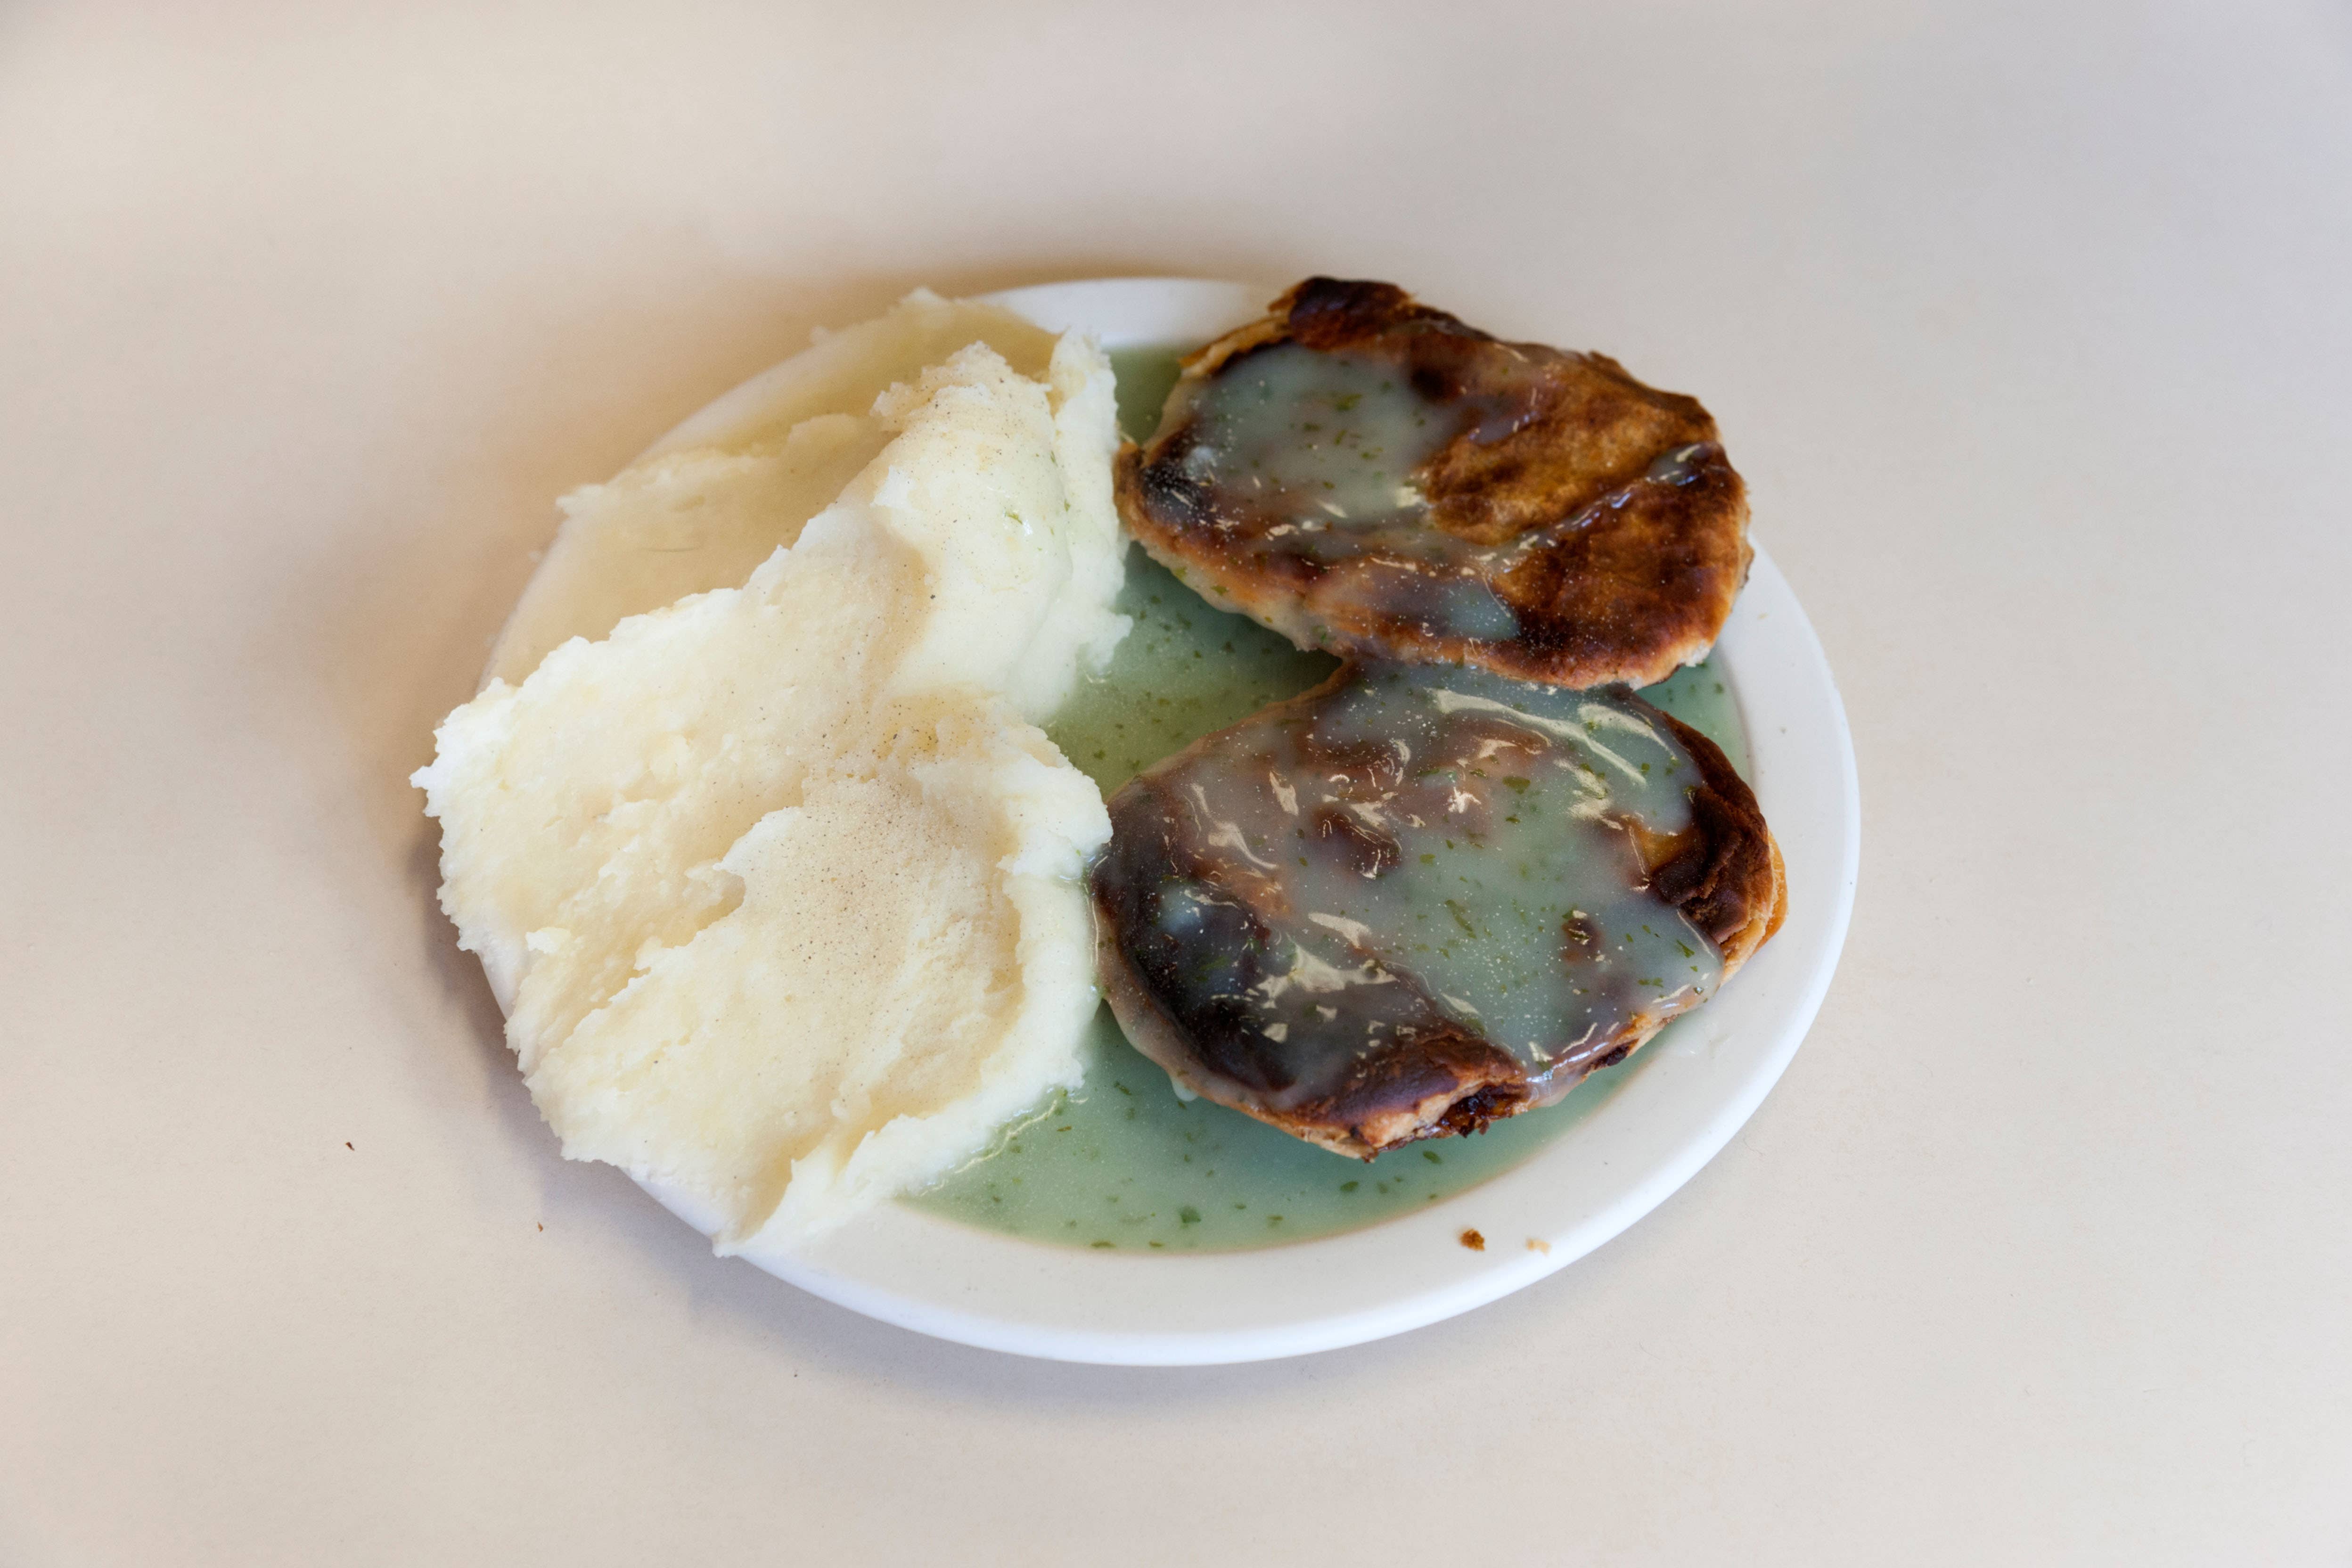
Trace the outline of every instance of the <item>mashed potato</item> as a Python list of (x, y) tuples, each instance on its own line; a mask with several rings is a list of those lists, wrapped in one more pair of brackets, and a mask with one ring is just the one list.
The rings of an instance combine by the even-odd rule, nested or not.
[(549, 652), (572, 637), (604, 637), (625, 616), (667, 606), (689, 594), (740, 584), (778, 546), (791, 544), (806, 521), (832, 503), (898, 433), (876, 405), (893, 386), (918, 384), (923, 373), (970, 344), (986, 344), (1023, 377), (1046, 383), (1053, 402), (1066, 479), (1108, 487), (1108, 474), (1087, 455), (1108, 414), (1096, 405), (1090, 357), (1003, 309), (918, 291), (879, 318), (822, 336), (814, 345), (702, 410), (616, 479), (562, 497), (563, 525), (499, 637), (488, 673), (519, 684)]
[[(978, 1150), (998, 1124), (1079, 1075), (1077, 1043), (1096, 1004), (1082, 862), (1109, 834), (1100, 795), (1034, 727), (1126, 630), (1109, 607), (1121, 571), (1108, 468), (1115, 438), (1110, 372), (1098, 348), (1075, 336), (1030, 345), (992, 322), (1043, 374), (1028, 374), (942, 313), (972, 310), (920, 296), (897, 314), (966, 344), (850, 413), (813, 397), (788, 428), (742, 415), (702, 446), (667, 446), (606, 485), (574, 498), (549, 567), (575, 577), (574, 591), (527, 596), (493, 666), (502, 673), (440, 727), (436, 762), (415, 775), (443, 830), (443, 906), (487, 968), (532, 1094), (572, 1157), (611, 1160), (707, 1218), (722, 1251), (821, 1231), (874, 1198), (927, 1182)], [(664, 577), (611, 568), (659, 549), (666, 529), (698, 534)], [(802, 521), (799, 505), (865, 452), (833, 503)], [(854, 358), (834, 354), (835, 399), (862, 395)], [(705, 581), (748, 558), (757, 565), (726, 587)], [(539, 658), (533, 645), (566, 624), (575, 632)], [(657, 609), (635, 601), (676, 587), (688, 595)], [(907, 322), (868, 337), (906, 348)]]

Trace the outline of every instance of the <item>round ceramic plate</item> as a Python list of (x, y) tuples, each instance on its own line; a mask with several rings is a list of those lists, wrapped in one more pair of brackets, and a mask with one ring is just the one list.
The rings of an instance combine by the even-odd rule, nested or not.
[[(1103, 1363), (1223, 1363), (1290, 1355), (1365, 1342), (1465, 1312), (1544, 1277), (1612, 1238), (1689, 1179), (1752, 1114), (1792, 1058), (1824, 994), (1847, 929), (1859, 854), (1856, 772), (1842, 704), (1818, 642), (1789, 585), (1759, 546), (1749, 580), (1713, 655), (1739, 704), (1752, 756), (1752, 784), (1786, 858), (1790, 910), (1782, 930), (1716, 999), (1636, 1055), (1605, 1102), (1518, 1165), (1455, 1196), (1351, 1233), (1247, 1251), (1156, 1255), (1056, 1247), (974, 1228), (899, 1205), (884, 1205), (814, 1244), (743, 1255), (780, 1279), (861, 1313), (928, 1334), (1014, 1353)], [(1134, 279), (1073, 282), (1014, 290), (992, 299), (1046, 329), (1090, 331), (1110, 350), (1195, 345), (1259, 314), (1278, 289), (1191, 279)], [(771, 376), (761, 376), (718, 400), (656, 445), (664, 447), (757, 416)], [(698, 1229), (710, 1228), (681, 1196), (648, 1186), (655, 1196)], [(1481, 1251), (1462, 1242), (1473, 1228), (1486, 1240)]]

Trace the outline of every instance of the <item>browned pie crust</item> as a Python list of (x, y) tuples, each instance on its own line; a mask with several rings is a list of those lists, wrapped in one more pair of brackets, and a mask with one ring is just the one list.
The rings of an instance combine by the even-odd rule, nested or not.
[(1517, 619), (1516, 631), (1493, 641), (1447, 625), (1396, 588), (1406, 565), (1367, 558), (1331, 562), (1251, 548), (1297, 519), (1188, 465), (1196, 433), (1188, 418), (1172, 416), (1147, 445), (1127, 444), (1116, 461), (1117, 497), (1125, 523), (1146, 550), (1222, 607), (1238, 608), (1299, 644), (1349, 655), (1479, 666), (1518, 679), (1580, 688), (1609, 683), (1651, 684), (1705, 656), (1721, 629), (1751, 562), (1744, 484), (1724, 457), (1714, 421), (1696, 399), (1644, 386), (1607, 356), (1498, 341), (1389, 284), (1313, 277), (1273, 301), (1269, 313), (1188, 357), (1178, 388), (1224, 374), (1253, 353), (1283, 343), (1382, 360), (1441, 410), (1460, 409), (1461, 429), (1413, 473), (1427, 503), (1426, 526), (1450, 539), (1447, 561), (1468, 565)]
[[(1536, 1082), (1517, 1058), (1431, 1006), (1422, 1026), (1400, 1028), (1387, 1047), (1364, 1054), (1336, 1089), (1311, 1100), (1278, 1106), (1268, 1101), (1281, 1088), (1247, 1033), (1225, 1031), (1212, 1015), (1186, 1016), (1179, 969), (1198, 957), (1155, 932), (1150, 890), (1170, 881), (1214, 881), (1224, 903), (1263, 934), (1287, 898), (1279, 882), (1226, 877), (1208, 847), (1180, 837), (1190, 810), (1160, 780), (1183, 758), (1219, 741), (1213, 734), (1123, 786), (1109, 801), (1113, 838), (1091, 877), (1098, 935), (1098, 971), (1107, 995), (1129, 1041), (1188, 1089), (1328, 1150), (1363, 1159), (1419, 1140), (1482, 1131), (1494, 1121), (1559, 1100), (1591, 1070), (1623, 1060), (1688, 1005), (1636, 1014), (1620, 1029)], [(1788, 899), (1783, 861), (1750, 789), (1716, 742), (1667, 713), (1633, 699), (1670, 729), (1699, 767), (1689, 830), (1643, 845), (1654, 888), (1717, 944), (1724, 983), (1780, 928)], [(1344, 668), (1321, 686), (1279, 708), (1309, 705), (1349, 675)]]

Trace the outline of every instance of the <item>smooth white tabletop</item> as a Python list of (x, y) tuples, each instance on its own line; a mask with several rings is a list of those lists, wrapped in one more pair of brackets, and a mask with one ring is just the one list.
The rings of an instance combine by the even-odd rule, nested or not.
[[(0, 1563), (1602, 1562), (1606, 1563), (2332, 1563), (2352, 1552), (2352, 21), (2339, 5), (1062, 5), (734, 6), (9, 7), (0, 21)], [(1393, 1340), (1284, 1363), (1161, 1371), (1042, 1363), (917, 1338), (722, 1261), (613, 1170), (562, 1163), (505, 1058), (488, 991), (432, 905), (435, 839), (405, 784), (552, 529), (555, 493), (600, 478), (717, 392), (920, 282), (954, 293), (1110, 273), (1292, 277), (1317, 269), (1392, 279), (1493, 330), (1601, 350), (1708, 404), (1842, 683), (1861, 764), (1865, 854), (1850, 944), (1812, 1036), (1754, 1121), (1691, 1184), (1609, 1247), (1501, 1303)]]

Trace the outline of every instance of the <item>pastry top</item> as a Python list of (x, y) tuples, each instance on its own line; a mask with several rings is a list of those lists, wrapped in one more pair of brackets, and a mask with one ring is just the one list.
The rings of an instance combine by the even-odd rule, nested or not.
[(1725, 458), (1713, 420), (1695, 399), (1646, 387), (1608, 357), (1500, 341), (1384, 283), (1312, 278), (1275, 300), (1268, 314), (1191, 355), (1149, 444), (1123, 447), (1116, 469), (1121, 518), (1147, 550), (1219, 606), (1240, 610), (1304, 646), (1355, 657), (1472, 665), (1523, 680), (1570, 687), (1652, 683), (1706, 655), (1726, 619), (1750, 563), (1744, 485)]
[(1777, 853), (1749, 790), (1712, 742), (1621, 688), (1582, 693), (1514, 683), (1479, 671), (1391, 665), (1346, 667), (1320, 688), (1211, 736), (1132, 781), (1110, 801), (1113, 842), (1092, 875), (1107, 993), (1131, 1040), (1190, 1088), (1335, 1151), (1365, 1156), (1421, 1138), (1480, 1130), (1491, 1120), (1557, 1100), (1593, 1068), (1620, 1059), (1674, 1016), (1703, 1003), (1777, 926), (1785, 892)]

